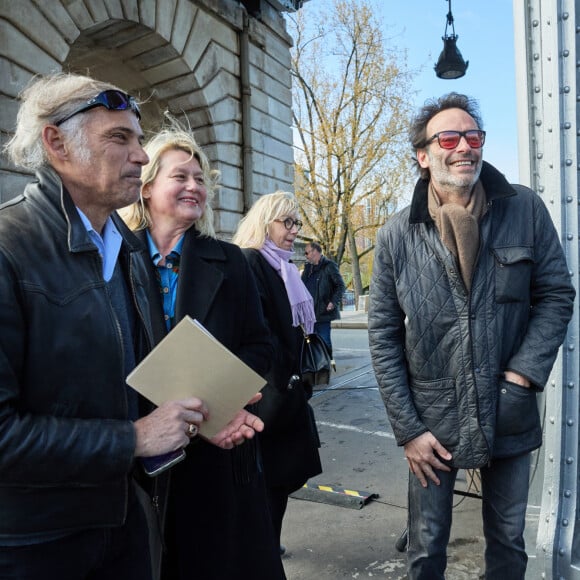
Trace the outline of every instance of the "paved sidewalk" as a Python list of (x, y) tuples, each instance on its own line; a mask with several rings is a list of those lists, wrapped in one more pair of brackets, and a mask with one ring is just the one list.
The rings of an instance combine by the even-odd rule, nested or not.
[(341, 311), (341, 319), (332, 321), (331, 328), (364, 329), (368, 328), (368, 312), (360, 310), (347, 310), (345, 311)]

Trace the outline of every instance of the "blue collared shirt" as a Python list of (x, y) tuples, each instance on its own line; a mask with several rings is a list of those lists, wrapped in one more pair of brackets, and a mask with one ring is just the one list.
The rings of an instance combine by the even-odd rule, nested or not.
[(160, 291), (162, 295), (164, 314), (167, 330), (170, 330), (174, 325), (176, 297), (178, 280), (179, 266), (184, 237), (182, 236), (172, 250), (165, 258), (165, 265), (159, 265), (162, 257), (149, 232), (146, 232), (149, 252), (153, 263), (156, 268), (157, 277), (160, 287)]
[(92, 241), (97, 247), (102, 260), (103, 272), (103, 277), (106, 282), (110, 280), (113, 274), (119, 254), (122, 242), (122, 237), (110, 216), (105, 223), (102, 236), (94, 229), (91, 223), (84, 213), (78, 207), (76, 208), (85, 227)]

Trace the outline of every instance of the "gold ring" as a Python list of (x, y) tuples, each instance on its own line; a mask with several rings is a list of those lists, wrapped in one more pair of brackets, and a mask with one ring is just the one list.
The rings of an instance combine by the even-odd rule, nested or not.
[(189, 424), (188, 430), (187, 433), (189, 437), (193, 437), (197, 435), (198, 431), (198, 429), (196, 425), (194, 424)]

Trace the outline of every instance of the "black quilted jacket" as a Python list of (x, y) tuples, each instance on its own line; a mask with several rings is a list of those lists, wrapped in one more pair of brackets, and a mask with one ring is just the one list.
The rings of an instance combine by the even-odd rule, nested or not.
[[(489, 207), (480, 224), (480, 248), (473, 276), (471, 293), (467, 292), (454, 257), (442, 243), (427, 208), (427, 180), (417, 182), (411, 206), (390, 218), (378, 233), (369, 309), (369, 338), (373, 363), (379, 386), (397, 442), (401, 445), (429, 430), (453, 454), (452, 465), (461, 468), (476, 468), (485, 464), (493, 457), (513, 456), (540, 447), (542, 435), (535, 394), (544, 387), (571, 318), (575, 294), (558, 236), (544, 204), (534, 192), (522, 186), (512, 186), (491, 165), (484, 163), (481, 176)], [(528, 377), (532, 384), (531, 390), (506, 382), (502, 376), (507, 369)]]

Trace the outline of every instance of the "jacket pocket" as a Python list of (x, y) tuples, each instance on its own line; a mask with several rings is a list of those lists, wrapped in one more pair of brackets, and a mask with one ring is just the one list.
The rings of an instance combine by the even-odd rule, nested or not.
[(499, 385), (496, 427), (496, 436), (509, 436), (523, 434), (533, 430), (539, 423), (539, 414), (536, 397), (536, 391), (532, 389), (501, 379)]
[(455, 381), (452, 377), (431, 381), (412, 381), (412, 393), (416, 409), (422, 421), (428, 429), (439, 441), (445, 448), (454, 447), (459, 441), (459, 424)]
[(531, 247), (505, 247), (492, 249), (495, 259), (495, 284), (496, 302), (501, 303), (518, 302), (527, 300), (529, 295), (532, 267), (533, 269), (533, 253)]

